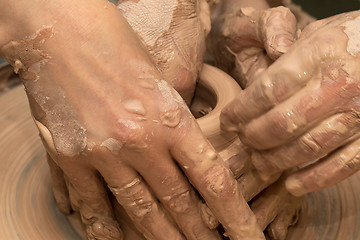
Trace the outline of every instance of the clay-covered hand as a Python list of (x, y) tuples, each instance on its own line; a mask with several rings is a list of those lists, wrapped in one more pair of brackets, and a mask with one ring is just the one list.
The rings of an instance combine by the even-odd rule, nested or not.
[(360, 54), (359, 34), (360, 28), (360, 10), (336, 16), (313, 23), (304, 30), (300, 38), (286, 54), (281, 57), (263, 73), (231, 103), (223, 111), (221, 116), (222, 128), (232, 131), (238, 131), (243, 142), (259, 151), (252, 155), (252, 162), (265, 178), (284, 169), (311, 163), (289, 177), (286, 182), (288, 190), (295, 195), (300, 195), (330, 186), (353, 174), (359, 170), (360, 166), (359, 116)]
[(259, 224), (261, 228), (265, 231), (266, 235), (272, 240), (285, 240), (288, 232), (288, 228), (296, 224), (299, 218), (300, 213), (302, 204), (302, 197), (298, 197), (294, 196), (288, 192), (285, 186), (285, 180), (287, 175), (286, 173), (278, 180), (272, 184), (259, 194), (253, 199), (250, 206), (252, 210), (256, 216)]
[(129, 0), (120, 0), (117, 7), (137, 34), (144, 45), (148, 50), (162, 75), (179, 93), (188, 105), (191, 101), (194, 93), (197, 78), (202, 65), (202, 61), (205, 53), (205, 38), (210, 30), (210, 16), (209, 7), (205, 0), (172, 0), (168, 1), (156, 0), (143, 0), (139, 1)]
[[(284, 173), (276, 174), (265, 180), (263, 180), (251, 162), (251, 150), (245, 146), (237, 139), (228, 149), (219, 153), (222, 156), (237, 180), (241, 192), (247, 202), (251, 202), (250, 206), (256, 217), (261, 228), (267, 235), (269, 239), (276, 240), (284, 240), (287, 234), (288, 228), (297, 222), (302, 203), (302, 197), (298, 197), (294, 196), (287, 191), (285, 187), (285, 181), (291, 170)], [(202, 216), (211, 229), (217, 227), (217, 220), (206, 206), (203, 206)]]
[[(236, 180), (201, 132), (193, 117), (180, 96), (163, 78), (135, 34), (115, 6), (105, 1), (64, 1), (55, 4), (44, 2), (38, 5), (34, 1), (31, 8), (13, 6), (14, 11), (28, 23), (24, 36), (19, 32), (14, 33), (13, 40), (1, 46), (0, 55), (10, 63), (21, 76), (29, 99), (32, 114), (50, 158), (65, 174), (73, 207), (79, 210), (87, 229), (89, 239), (122, 239), (122, 233), (114, 217), (105, 186), (109, 188), (143, 234), (149, 239), (219, 239), (217, 232), (209, 230), (202, 221), (199, 209), (199, 200), (192, 186), (196, 188), (222, 224), (231, 239), (264, 239), (255, 217), (239, 192)], [(92, 21), (95, 15), (98, 21)]]
[[(140, 2), (129, 0), (120, 0), (117, 7), (138, 36), (150, 54), (161, 74), (168, 83), (178, 91), (187, 104), (191, 103), (198, 73), (201, 68), (205, 47), (205, 36), (210, 32), (210, 24), (209, 7), (205, 0), (195, 1), (172, 1), (171, 4), (164, 4), (156, 0), (144, 0)], [(62, 176), (62, 171), (54, 164), (52, 159), (48, 157), (49, 167), (52, 174), (53, 189), (60, 211), (68, 215), (71, 211), (67, 187)], [(189, 38), (193, 39), (190, 44)], [(190, 18), (189, 15), (196, 16)]]
[[(205, 0), (195, 1), (172, 1), (171, 4), (164, 4), (156, 0), (146, 0), (139, 2), (135, 2), (131, 0), (119, 1), (117, 7), (138, 36), (150, 54), (160, 72), (165, 80), (178, 91), (185, 101), (189, 104), (193, 96), (195, 86), (198, 73), (201, 67), (205, 48), (205, 37), (210, 30), (210, 24), (209, 7)], [(49, 167), (52, 174), (53, 189), (58, 205), (60, 211), (66, 214), (71, 213), (71, 208), (69, 198), (68, 187), (62, 174), (62, 170), (54, 163), (52, 159), (48, 156)], [(194, 39), (190, 44), (188, 38)], [(189, 15), (196, 16), (190, 18)], [(165, 17), (168, 21), (163, 21)]]
[(288, 8), (282, 7), (270, 8), (266, 1), (260, 0), (254, 1), (240, 0), (242, 1), (227, 0), (223, 1), (212, 10), (212, 28), (207, 41), (207, 47), (214, 57), (216, 65), (233, 76), (239, 83), (244, 88), (252, 82), (254, 78), (267, 68), (271, 63), (288, 50), (295, 40), (296, 31), (297, 29), (295, 17)]

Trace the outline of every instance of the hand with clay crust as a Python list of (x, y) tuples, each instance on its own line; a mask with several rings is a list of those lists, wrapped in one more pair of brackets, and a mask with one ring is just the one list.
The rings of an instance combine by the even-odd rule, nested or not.
[[(210, 24), (209, 7), (205, 0), (195, 1), (186, 0), (182, 1), (172, 1), (165, 4), (156, 0), (145, 0), (140, 2), (129, 0), (123, 0), (118, 2), (117, 7), (122, 14), (133, 29), (150, 54), (162, 76), (182, 97), (188, 105), (192, 99), (197, 78), (202, 65), (202, 60), (205, 53), (205, 36), (210, 32)], [(69, 214), (71, 210), (66, 182), (60, 170), (56, 164), (51, 164), (52, 160), (48, 156), (54, 191), (59, 208), (64, 214)], [(194, 41), (188, 42), (189, 37)]]
[[(275, 174), (265, 180), (261, 178), (261, 176), (251, 162), (251, 149), (244, 145), (237, 139), (225, 151), (221, 151), (219, 154), (224, 159), (226, 164), (233, 173), (238, 183), (241, 192), (247, 202), (248, 202), (257, 219), (259, 225), (270, 240), (283, 240), (287, 237), (288, 228), (296, 224), (299, 217), (302, 204), (302, 197), (298, 197), (294, 196), (288, 192), (285, 186), (286, 177), (293, 171), (286, 171), (283, 173)], [(204, 220), (211, 229), (217, 228), (218, 224), (217, 219), (207, 207), (203, 205), (202, 210), (202, 215)]]
[(190, 105), (205, 52), (205, 38), (210, 30), (210, 26), (209, 7), (205, 0), (171, 0), (167, 1), (159, 0), (144, 0), (140, 1), (128, 0), (120, 0), (117, 7), (121, 12), (149, 52), (162, 75), (169, 83), (182, 97), (188, 105)]
[(223, 128), (232, 131), (238, 131), (243, 143), (258, 150), (252, 154), (252, 162), (264, 178), (298, 165), (300, 170), (292, 174), (286, 181), (286, 187), (293, 194), (298, 196), (330, 186), (348, 177), (358, 171), (360, 167), (359, 160), (360, 145), (359, 134), (359, 120), (360, 50), (359, 41), (360, 11), (355, 11), (315, 22), (309, 25), (303, 32), (300, 38), (286, 54), (281, 57), (264, 72), (230, 104), (222, 111), (221, 120)]
[(270, 8), (267, 2), (264, 0), (251, 1), (247, 0), (225, 0), (211, 8), (211, 31), (207, 40), (207, 48), (214, 58), (216, 65), (235, 78), (243, 88), (249, 85), (253, 80), (257, 76), (269, 66), (275, 60), (289, 49), (296, 38), (297, 23), (295, 17), (288, 8), (282, 7)]
[(28, 96), (32, 114), (52, 163), (56, 164), (65, 175), (73, 206), (79, 210), (83, 221), (87, 225), (88, 239), (122, 239), (121, 229), (115, 220), (105, 187), (106, 184), (142, 233), (149, 239), (220, 239), (219, 235), (206, 227), (201, 218), (199, 208), (200, 202), (187, 178), (198, 191), (222, 224), (231, 239), (264, 239), (256, 220), (240, 193), (235, 180), (226, 166), (203, 135), (183, 100), (163, 78), (135, 34), (116, 8), (106, 1), (64, 1), (58, 2), (37, 2), (29, 1), (18, 4), (4, 3), (13, 10), (8, 17), (18, 30), (21, 26), (25, 31), (14, 31), (9, 28), (0, 40), (0, 55), (10, 63), (21, 76)]

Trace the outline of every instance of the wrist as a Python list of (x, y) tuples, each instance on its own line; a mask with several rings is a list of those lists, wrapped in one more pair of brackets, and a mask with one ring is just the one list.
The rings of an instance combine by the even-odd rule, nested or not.
[(5, 44), (11, 41), (23, 39), (34, 35), (37, 31), (45, 26), (58, 24), (59, 30), (70, 31), (76, 28), (76, 31), (81, 31), (78, 26), (91, 26), (97, 22), (95, 20), (99, 11), (99, 6), (100, 4), (102, 9), (108, 2), (104, 0), (100, 1), (87, 1), (83, 0), (73, 1), (69, 0), (55, 1), (35, 0), (21, 1), (4, 1), (0, 0), (0, 5), (5, 7), (0, 8), (0, 48)]
[[(114, 5), (105, 0), (83, 0), (74, 1), (62, 0), (57, 6), (46, 2), (27, 12), (17, 10), (17, 13), (24, 13), (24, 19), (29, 20), (26, 24), (12, 23), (21, 29), (17, 35), (11, 35), (0, 47), (0, 56), (13, 65), (18, 70), (23, 80), (50, 77), (60, 82), (70, 81), (68, 77), (58, 77), (65, 74), (63, 69), (67, 69), (68, 72), (74, 68), (80, 69), (88, 69), (88, 64), (95, 64), (100, 72), (100, 65), (104, 68), (108, 68), (109, 75), (113, 76), (118, 81), (126, 81), (131, 74), (123, 75), (124, 68), (130, 68), (137, 65), (133, 62), (139, 61), (138, 65), (153, 66), (152, 60), (129, 25)], [(14, 20), (21, 14), (14, 14)], [(132, 73), (142, 69), (133, 69)], [(92, 78), (84, 78), (89, 82)], [(128, 59), (132, 59), (131, 66)], [(120, 62), (124, 66), (118, 66)]]

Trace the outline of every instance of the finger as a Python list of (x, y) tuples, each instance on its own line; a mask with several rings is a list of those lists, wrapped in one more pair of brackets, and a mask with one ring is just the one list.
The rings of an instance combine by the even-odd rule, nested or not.
[(263, 11), (260, 17), (259, 30), (259, 35), (263, 42), (268, 55), (271, 59), (275, 60), (283, 54), (288, 51), (288, 50), (294, 42), (296, 38), (296, 33), (297, 27), (296, 18), (289, 9), (281, 6), (279, 7), (273, 8)]
[(167, 217), (162, 207), (158, 203), (156, 199), (146, 183), (144, 181), (133, 168), (123, 164), (118, 160), (114, 160), (107, 159), (105, 164), (98, 165), (97, 167), (103, 176), (108, 185), (109, 188), (116, 198), (118, 203), (122, 206), (140, 232), (148, 239), (184, 239), (184, 238), (177, 228)]
[(262, 48), (256, 47), (250, 47), (252, 48), (247, 48), (243, 50), (237, 54), (233, 53), (235, 58), (235, 63), (234, 61), (235, 66), (231, 74), (241, 86), (243, 88), (245, 88), (251, 84), (255, 79), (261, 73), (270, 66), (273, 61), (269, 58)]
[(358, 133), (360, 125), (359, 116), (355, 113), (350, 112), (348, 113), (341, 113), (325, 120), (309, 131), (297, 139), (289, 143), (274, 149), (258, 152), (253, 152), (252, 157), (252, 162), (263, 178), (286, 169), (319, 159), (341, 146), (355, 137)]
[(216, 229), (218, 227), (219, 223), (219, 222), (216, 217), (212, 212), (208, 206), (204, 203), (202, 204), (201, 205), (201, 215), (203, 222), (207, 225), (209, 229)]
[(286, 181), (286, 187), (294, 196), (300, 196), (307, 193), (317, 191), (332, 186), (360, 170), (360, 140), (356, 140), (353, 142), (349, 143), (335, 152), (316, 163), (298, 171), (291, 175)]
[(258, 171), (254, 168), (245, 173), (237, 180), (239, 185), (240, 190), (242, 193), (244, 197), (245, 201), (249, 202), (252, 199), (260, 193), (260, 192), (273, 183), (280, 177), (281, 173), (277, 173), (273, 175), (269, 176), (265, 181), (259, 174)]
[[(261, 176), (251, 163), (250, 155), (251, 155), (250, 149), (241, 144), (239, 145), (237, 144), (238, 149), (237, 150), (238, 154), (231, 157), (227, 160), (225, 162), (237, 180), (240, 190), (246, 202), (250, 201), (254, 197), (264, 189), (276, 181), (280, 177), (281, 173), (277, 173), (269, 176), (265, 179)], [(223, 156), (227, 155), (221, 154)]]
[(82, 221), (86, 226), (86, 228), (88, 239), (123, 239), (123, 234), (118, 225), (114, 217), (111, 205), (109, 201), (107, 193), (101, 180), (101, 176), (92, 168), (79, 164), (71, 164), (62, 162), (60, 166), (68, 177), (70, 197), (73, 204), (80, 212)]
[[(348, 74), (337, 62), (323, 67), (319, 78), (319, 82), (312, 86), (308, 86), (300, 91), (291, 99), (278, 105), (263, 115), (252, 121), (241, 130), (241, 138), (245, 144), (249, 144), (258, 149), (265, 149), (275, 147), (285, 143), (307, 131), (313, 125), (334, 114), (349, 105), (348, 101), (354, 94), (351, 88), (348, 84)], [(349, 97), (343, 97), (345, 92)]]
[(298, 221), (302, 204), (302, 198), (300, 198), (293, 196), (288, 195), (288, 197), (286, 203), (283, 207), (282, 211), (278, 214), (273, 222), (267, 227), (266, 231), (272, 240), (285, 240), (287, 235), (288, 229), (291, 226), (295, 225)]
[(64, 178), (64, 174), (62, 170), (54, 161), (47, 152), (47, 161), (49, 166), (51, 178), (52, 180), (52, 186), (54, 195), (58, 208), (62, 213), (66, 214), (70, 214), (72, 210), (69, 197), (69, 192)]
[(251, 163), (251, 149), (242, 144), (239, 139), (236, 139), (234, 143), (227, 148), (226, 151), (221, 151), (219, 154), (222, 159), (224, 159), (226, 165), (234, 175), (235, 179), (238, 179), (242, 175), (254, 167)]
[[(220, 237), (216, 231), (211, 231), (205, 224), (202, 219), (200, 211), (201, 203), (193, 189), (183, 174), (174, 162), (166, 149), (162, 150), (159, 146), (155, 156), (151, 153), (146, 154), (147, 159), (147, 163), (142, 162), (142, 166), (136, 166), (142, 176), (146, 181), (163, 205), (170, 214), (186, 237), (186, 239), (220, 239)], [(149, 167), (145, 165), (149, 163)]]
[[(322, 59), (329, 51), (333, 50), (331, 46), (336, 43), (327, 41), (325, 48), (323, 43), (325, 40), (317, 38), (316, 39), (310, 38), (294, 44), (294, 46), (290, 51), (275, 62), (255, 80), (252, 84), (239, 94), (240, 95), (224, 108), (221, 115), (221, 123), (225, 130), (239, 131), (243, 126), (251, 120), (265, 113), (279, 103), (284, 101), (306, 86), (308, 81), (313, 78), (313, 76), (318, 69), (313, 66), (318, 66)], [(314, 87), (314, 84), (307, 87), (310, 88)], [(322, 37), (326, 37), (325, 32)]]
[(182, 168), (192, 184), (200, 193), (206, 202), (226, 231), (226, 234), (232, 239), (264, 239), (263, 234), (256, 222), (255, 218), (239, 191), (238, 186), (230, 171), (225, 166), (223, 161), (216, 153), (210, 144), (202, 135), (198, 127), (193, 126), (187, 133), (186, 137), (179, 140), (171, 150), (172, 154)]
[(339, 15), (334, 15), (336, 16), (333, 16), (313, 22), (306, 26), (301, 33), (300, 37), (298, 38), (301, 39), (306, 38), (310, 36), (310, 34), (311, 34), (331, 21), (339, 17)]
[[(246, 146), (241, 143), (239, 139), (236, 139), (225, 151), (221, 151), (219, 154), (224, 161), (226, 165), (234, 175), (235, 179), (239, 178), (248, 171), (250, 171), (253, 167), (251, 163), (250, 154), (250, 150)], [(219, 222), (208, 206), (205, 204), (201, 204), (201, 215), (203, 220), (207, 226), (211, 229), (216, 229), (219, 224)], [(245, 200), (247, 199), (245, 194)]]
[[(243, 174), (238, 180), (239, 188), (246, 202), (248, 202), (251, 200), (267, 187), (276, 181), (280, 177), (280, 173), (272, 176), (265, 181), (259, 175), (255, 169), (248, 169), (248, 171)], [(211, 230), (217, 227), (218, 223), (217, 219), (205, 203), (202, 208), (202, 216), (204, 221)]]
[(280, 179), (265, 190), (251, 203), (251, 208), (254, 213), (261, 228), (263, 230), (274, 220), (276, 216), (283, 208), (285, 203), (290, 195), (287, 191), (285, 187), (284, 178), (280, 178)]

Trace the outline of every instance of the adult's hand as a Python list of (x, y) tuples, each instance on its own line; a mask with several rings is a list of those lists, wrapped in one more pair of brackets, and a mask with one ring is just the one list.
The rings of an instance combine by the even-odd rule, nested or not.
[(231, 239), (264, 239), (253, 214), (240, 194), (235, 179), (203, 135), (191, 114), (181, 98), (162, 77), (130, 27), (115, 7), (106, 1), (65, 1), (60, 2), (30, 1), (13, 4), (6, 2), (12, 10), (12, 17), (19, 17), (19, 24), (23, 22), (24, 31), (10, 32), (13, 40), (1, 46), (0, 55), (12, 64), (23, 80), (34, 119), (50, 157), (65, 174), (76, 200), (71, 202), (78, 208), (87, 227), (89, 239), (120, 239), (122, 234), (114, 218), (104, 185), (108, 186), (143, 234), (150, 239), (218, 239), (220, 235), (208, 229), (202, 221), (198, 207), (199, 200), (189, 182), (198, 190), (224, 227)]
[(360, 168), (359, 159), (359, 151), (360, 143), (358, 131), (359, 127), (359, 92), (360, 74), (359, 70), (360, 58), (359, 32), (360, 20), (360, 12), (356, 11), (336, 16), (313, 23), (304, 30), (301, 37), (286, 54), (281, 57), (263, 73), (231, 103), (223, 110), (221, 118), (223, 128), (234, 131), (238, 131), (243, 142), (260, 151), (252, 153), (252, 161), (255, 166), (265, 178), (282, 170), (296, 166), (313, 163), (289, 177), (286, 182), (288, 190), (295, 195), (300, 195), (330, 186), (357, 172)]
[(271, 63), (288, 50), (295, 40), (297, 27), (295, 17), (288, 8), (282, 7), (270, 8), (266, 1), (262, 0), (251, 1), (245, 0), (238, 1), (230, 0), (226, 0), (213, 7), (212, 12), (212, 28), (209, 36), (207, 40), (207, 47), (214, 57), (217, 66), (218, 66), (233, 76), (239, 83), (244, 88), (250, 84), (254, 78), (267, 68)]
[[(251, 162), (251, 149), (242, 144), (238, 139), (225, 150), (219, 153), (229, 167), (237, 180), (240, 190), (246, 201), (251, 203), (250, 206), (256, 217), (260, 228), (265, 231), (269, 238), (278, 240), (285, 239), (287, 234), (288, 228), (297, 222), (302, 203), (302, 197), (298, 197), (294, 196), (287, 191), (285, 187), (285, 182), (286, 178), (292, 171), (287, 171), (282, 174), (276, 174), (265, 180), (261, 178), (258, 172)], [(207, 207), (203, 205), (202, 214), (204, 220), (210, 228), (217, 228), (218, 221)]]
[(205, 0), (172, 0), (165, 2), (161, 0), (144, 0), (140, 1), (128, 0), (120, 0), (117, 7), (137, 34), (142, 42), (149, 52), (157, 67), (166, 81), (180, 94), (188, 105), (190, 105), (194, 92), (197, 80), (202, 64), (205, 51), (205, 38), (210, 30), (210, 16), (209, 7)]

